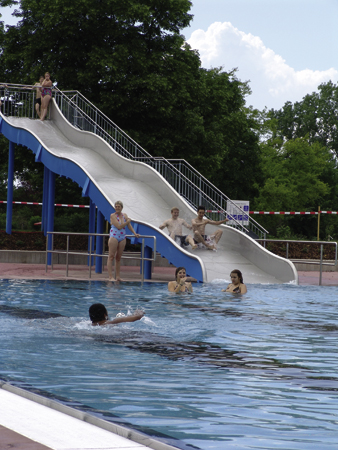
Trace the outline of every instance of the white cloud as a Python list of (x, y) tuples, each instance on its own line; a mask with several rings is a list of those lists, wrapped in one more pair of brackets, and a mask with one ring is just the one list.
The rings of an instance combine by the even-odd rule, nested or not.
[(237, 77), (243, 81), (249, 80), (252, 93), (246, 102), (261, 110), (265, 107), (278, 109), (282, 107), (286, 101), (299, 101), (307, 94), (317, 90), (318, 85), (329, 80), (336, 82), (338, 78), (338, 70), (333, 68), (323, 71), (316, 71), (308, 69), (297, 71), (288, 65), (283, 58), (271, 49), (267, 48), (259, 37), (251, 34), (247, 34), (237, 29), (229, 22), (215, 22), (205, 31), (200, 29), (193, 32), (188, 42), (192, 48), (199, 51), (203, 67), (209, 68), (222, 66), (226, 72), (238, 66)]

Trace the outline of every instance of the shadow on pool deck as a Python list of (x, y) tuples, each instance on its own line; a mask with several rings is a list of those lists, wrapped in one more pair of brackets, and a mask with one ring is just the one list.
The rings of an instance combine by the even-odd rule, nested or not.
[[(106, 270), (101, 274), (95, 273), (95, 266), (92, 267), (91, 274), (89, 278), (89, 267), (81, 265), (73, 265), (69, 266), (68, 275), (68, 279), (66, 276), (66, 265), (54, 265), (52, 271), (49, 266), (46, 274), (45, 264), (34, 264), (0, 263), (0, 277), (8, 279), (54, 279), (63, 280), (67, 279), (72, 280), (97, 280), (109, 282)], [(161, 282), (166, 283), (175, 279), (175, 272), (176, 268), (174, 266), (170, 267), (153, 267), (152, 280), (145, 280), (152, 282)], [(125, 281), (141, 281), (141, 276), (139, 266), (121, 266), (121, 278)], [(300, 285), (319, 285), (319, 271), (298, 271)], [(322, 272), (322, 285), (327, 286), (338, 286), (338, 271), (333, 272)]]

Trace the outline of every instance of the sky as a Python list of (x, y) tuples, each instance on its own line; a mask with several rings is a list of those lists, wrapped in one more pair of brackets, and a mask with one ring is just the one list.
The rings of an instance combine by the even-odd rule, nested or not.
[[(190, 12), (194, 17), (190, 27), (184, 29), (182, 33), (191, 47), (198, 50), (203, 68), (220, 67), (227, 71), (237, 68), (237, 77), (242, 81), (248, 81), (252, 94), (246, 98), (247, 105), (261, 110), (265, 108), (281, 109), (287, 100), (292, 102), (301, 101), (306, 94), (314, 92), (321, 83), (331, 81), (336, 84), (338, 79), (338, 0), (192, 0), (193, 4)], [(10, 8), (0, 8), (1, 18), (7, 24), (15, 24), (16, 20), (10, 16)]]
[(287, 100), (293, 102), (300, 101), (307, 94), (314, 92), (321, 83), (331, 81), (336, 84), (338, 79), (338, 0), (192, 0), (193, 4), (191, 11), (194, 17), (190, 27), (184, 29), (182, 33), (192, 48), (198, 50), (204, 68), (221, 67), (227, 72), (238, 67), (237, 76), (241, 81), (250, 81), (251, 95), (246, 98), (247, 105), (261, 110), (265, 108), (281, 109)]

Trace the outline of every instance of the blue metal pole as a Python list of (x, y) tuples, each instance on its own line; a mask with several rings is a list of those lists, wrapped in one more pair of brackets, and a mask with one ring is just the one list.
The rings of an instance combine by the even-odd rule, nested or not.
[[(103, 232), (104, 224), (104, 217), (102, 213), (98, 210), (97, 213), (97, 228), (96, 232), (100, 234), (104, 233)], [(102, 254), (103, 252), (103, 236), (96, 236), (96, 254)], [(102, 273), (103, 262), (103, 258), (101, 257), (96, 257), (96, 261), (95, 270), (96, 273)]]
[[(152, 277), (152, 262), (150, 261), (145, 260), (144, 263), (144, 278), (147, 279), (151, 279)], [(152, 248), (148, 246), (145, 246), (144, 258), (151, 258), (152, 256)]]
[(48, 197), (49, 179), (50, 171), (45, 165), (44, 167), (44, 174), (43, 185), (42, 214), (41, 219), (42, 223), (41, 226), (41, 230), (43, 231), (45, 236), (46, 236), (47, 228), (47, 220), (48, 214), (47, 216), (48, 206)]
[(6, 233), (11, 235), (12, 229), (12, 221), (13, 199), (13, 194), (14, 172), (14, 143), (10, 141), (9, 143), (9, 147), (8, 170), (8, 174), (7, 197), (7, 203), (6, 226)]
[[(95, 233), (95, 219), (96, 207), (95, 202), (94, 204), (90, 198), (89, 218), (89, 233)], [(92, 244), (92, 249), (91, 247), (92, 254), (94, 251), (94, 246), (95, 240), (93, 235), (91, 240)], [(90, 257), (88, 257), (88, 265), (93, 265), (94, 261), (93, 255), (90, 262)], [(88, 254), (90, 250), (90, 237), (88, 237)]]
[[(49, 171), (48, 196), (48, 210), (47, 227), (47, 231), (54, 231), (54, 214), (55, 192), (55, 175), (56, 174), (51, 171)], [(51, 266), (52, 258), (52, 254), (48, 252), (47, 264)], [(48, 243), (48, 250), (52, 250), (52, 240), (50, 236)]]

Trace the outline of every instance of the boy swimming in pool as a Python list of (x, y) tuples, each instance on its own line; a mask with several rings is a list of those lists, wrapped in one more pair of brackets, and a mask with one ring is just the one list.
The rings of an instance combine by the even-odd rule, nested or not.
[(116, 324), (124, 322), (133, 322), (139, 320), (143, 317), (145, 313), (140, 310), (136, 310), (133, 314), (129, 316), (117, 317), (112, 320), (109, 320), (107, 309), (102, 303), (97, 303), (90, 306), (89, 311), (89, 316), (93, 326), (100, 326), (105, 325)]

